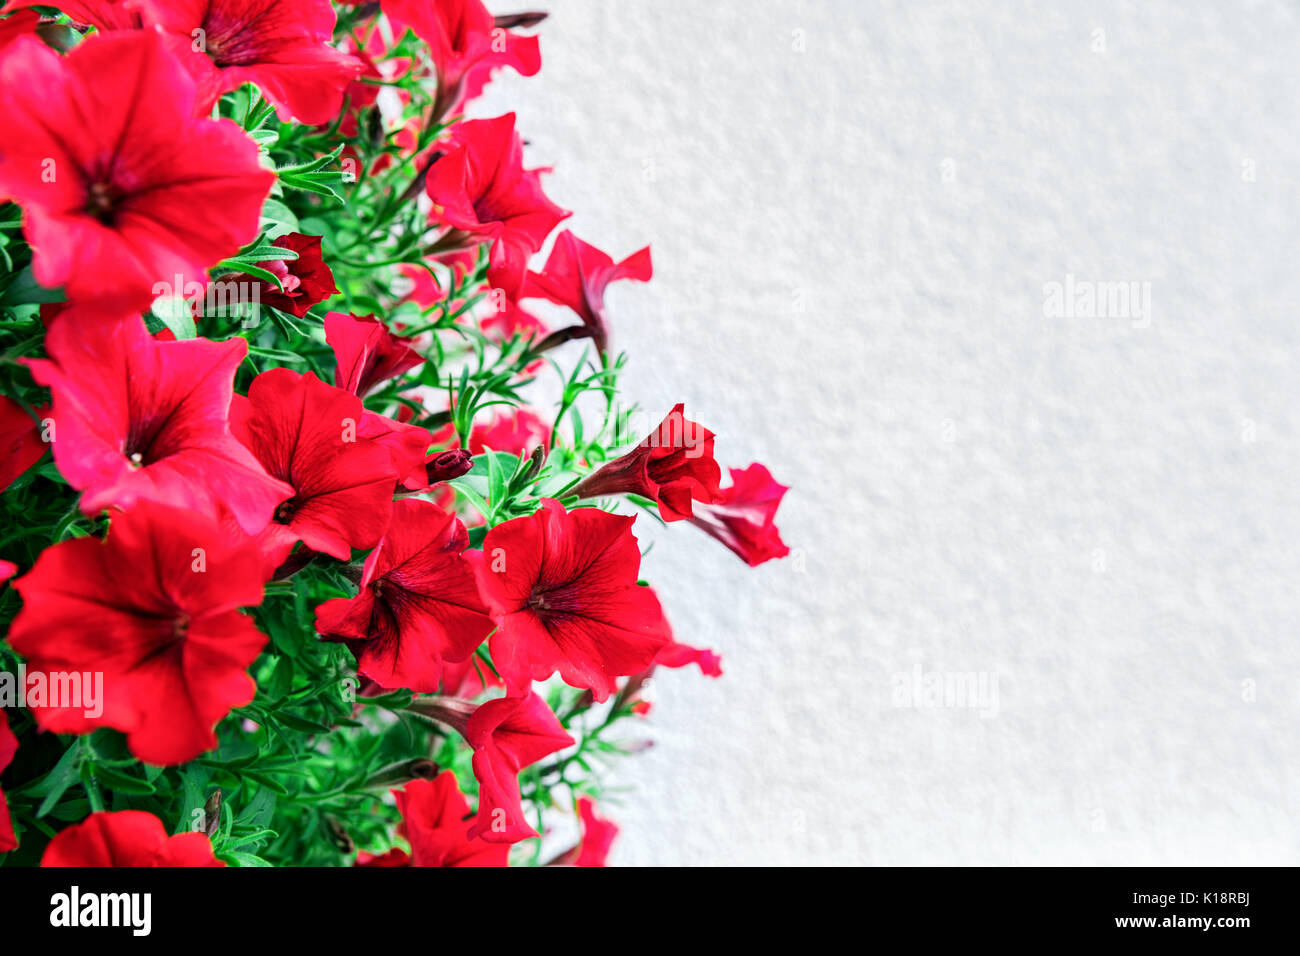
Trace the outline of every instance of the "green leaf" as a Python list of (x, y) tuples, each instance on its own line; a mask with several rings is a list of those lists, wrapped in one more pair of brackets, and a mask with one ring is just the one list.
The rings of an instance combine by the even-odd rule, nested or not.
[(0, 305), (11, 306), (26, 304), (41, 304), (65, 301), (65, 294), (61, 288), (52, 289), (42, 286), (35, 280), (31, 264), (23, 268), (5, 290), (4, 294), (0, 299)]

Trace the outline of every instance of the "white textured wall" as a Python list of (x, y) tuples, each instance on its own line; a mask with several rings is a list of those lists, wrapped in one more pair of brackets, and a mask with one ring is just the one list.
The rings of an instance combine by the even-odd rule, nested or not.
[[(548, 191), (575, 212), (573, 230), (619, 257), (650, 241), (657, 277), (612, 292), (617, 344), (632, 353), (628, 392), (658, 413), (676, 401), (719, 434), (718, 456), (738, 466), (759, 459), (792, 488), (780, 515), (786, 541), (804, 557), (751, 570), (692, 527), (669, 527), (646, 562), (682, 640), (720, 649), (728, 672), (721, 682), (673, 671), (658, 680), (652, 751), (624, 764), (625, 794), (608, 810), (624, 826), (616, 863), (1300, 863), (1300, 612), (1300, 449), (1297, 444), (1300, 278), (1300, 15), (1292, 2), (1002, 3), (551, 0), (538, 78), (504, 77), (475, 111), (481, 116), (517, 108), (534, 164), (555, 164)], [(1044, 284), (1065, 278), (1150, 281), (1152, 321), (1044, 317)], [(919, 665), (925, 670), (997, 674), (999, 713), (893, 707), (890, 679)]]

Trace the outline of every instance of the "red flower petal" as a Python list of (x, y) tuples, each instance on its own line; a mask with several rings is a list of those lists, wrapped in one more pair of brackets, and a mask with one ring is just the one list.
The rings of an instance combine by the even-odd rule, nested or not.
[(335, 385), (362, 397), (380, 383), (403, 373), (423, 363), (424, 358), (410, 346), (408, 341), (392, 333), (374, 315), (360, 316), (331, 311), (324, 319), (326, 340), (333, 350), (336, 358)]
[[(0, 490), (4, 489), (41, 459), (47, 447), (38, 421), (34, 420), (23, 407), (7, 397), (0, 396)], [(48, 415), (48, 409), (36, 409), (38, 415), (43, 419)]]
[(445, 771), (433, 780), (415, 780), (393, 792), (403, 819), (398, 831), (411, 845), (411, 865), (421, 867), (507, 866), (509, 846), (466, 835), (466, 820), (470, 812), (468, 803), (460, 792), (454, 774), (450, 771)]
[(118, 812), (98, 812), (58, 833), (47, 846), (40, 863), (44, 867), (221, 867), (226, 865), (215, 858), (207, 834), (192, 832), (169, 836), (158, 817), (143, 811), (127, 810)]
[[(17, 739), (10, 729), (6, 712), (0, 708), (0, 774), (10, 764), (17, 750), (18, 744)], [(15, 849), (18, 845), (4, 794), (0, 790), (0, 855)]]

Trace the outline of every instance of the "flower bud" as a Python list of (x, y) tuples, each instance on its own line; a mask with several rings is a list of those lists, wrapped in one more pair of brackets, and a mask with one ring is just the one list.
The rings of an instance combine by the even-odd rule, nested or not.
[(433, 484), (454, 479), (467, 473), (473, 468), (472, 456), (468, 451), (461, 449), (452, 449), (440, 453), (434, 456), (426, 462), (426, 467), (429, 484)]

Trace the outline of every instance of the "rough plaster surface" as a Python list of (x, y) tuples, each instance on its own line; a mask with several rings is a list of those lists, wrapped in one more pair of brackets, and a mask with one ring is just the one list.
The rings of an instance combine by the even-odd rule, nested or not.
[[(542, 31), (544, 70), (535, 78), (502, 77), (475, 112), (518, 111), (532, 164), (556, 166), (547, 184), (578, 234), (620, 257), (650, 242), (657, 276), (648, 287), (625, 283), (610, 294), (617, 345), (632, 353), (627, 392), (658, 414), (677, 402), (720, 434), (718, 456), (737, 466), (759, 459), (791, 487), (779, 523), (797, 558), (751, 570), (692, 527), (642, 530), (658, 543), (645, 562), (682, 640), (719, 649), (727, 675), (713, 683), (692, 670), (662, 674), (647, 731), (654, 749), (624, 763), (608, 810), (624, 828), (614, 861), (627, 864), (801, 863), (1174, 864), (1299, 863), (1300, 672), (1298, 435), (1300, 12), (1288, 2), (1002, 3), (557, 0)], [(1044, 284), (1080, 280), (1150, 282), (1150, 317), (1048, 318)], [(968, 707), (898, 707), (895, 678), (921, 673), (997, 676), (996, 715)]]

